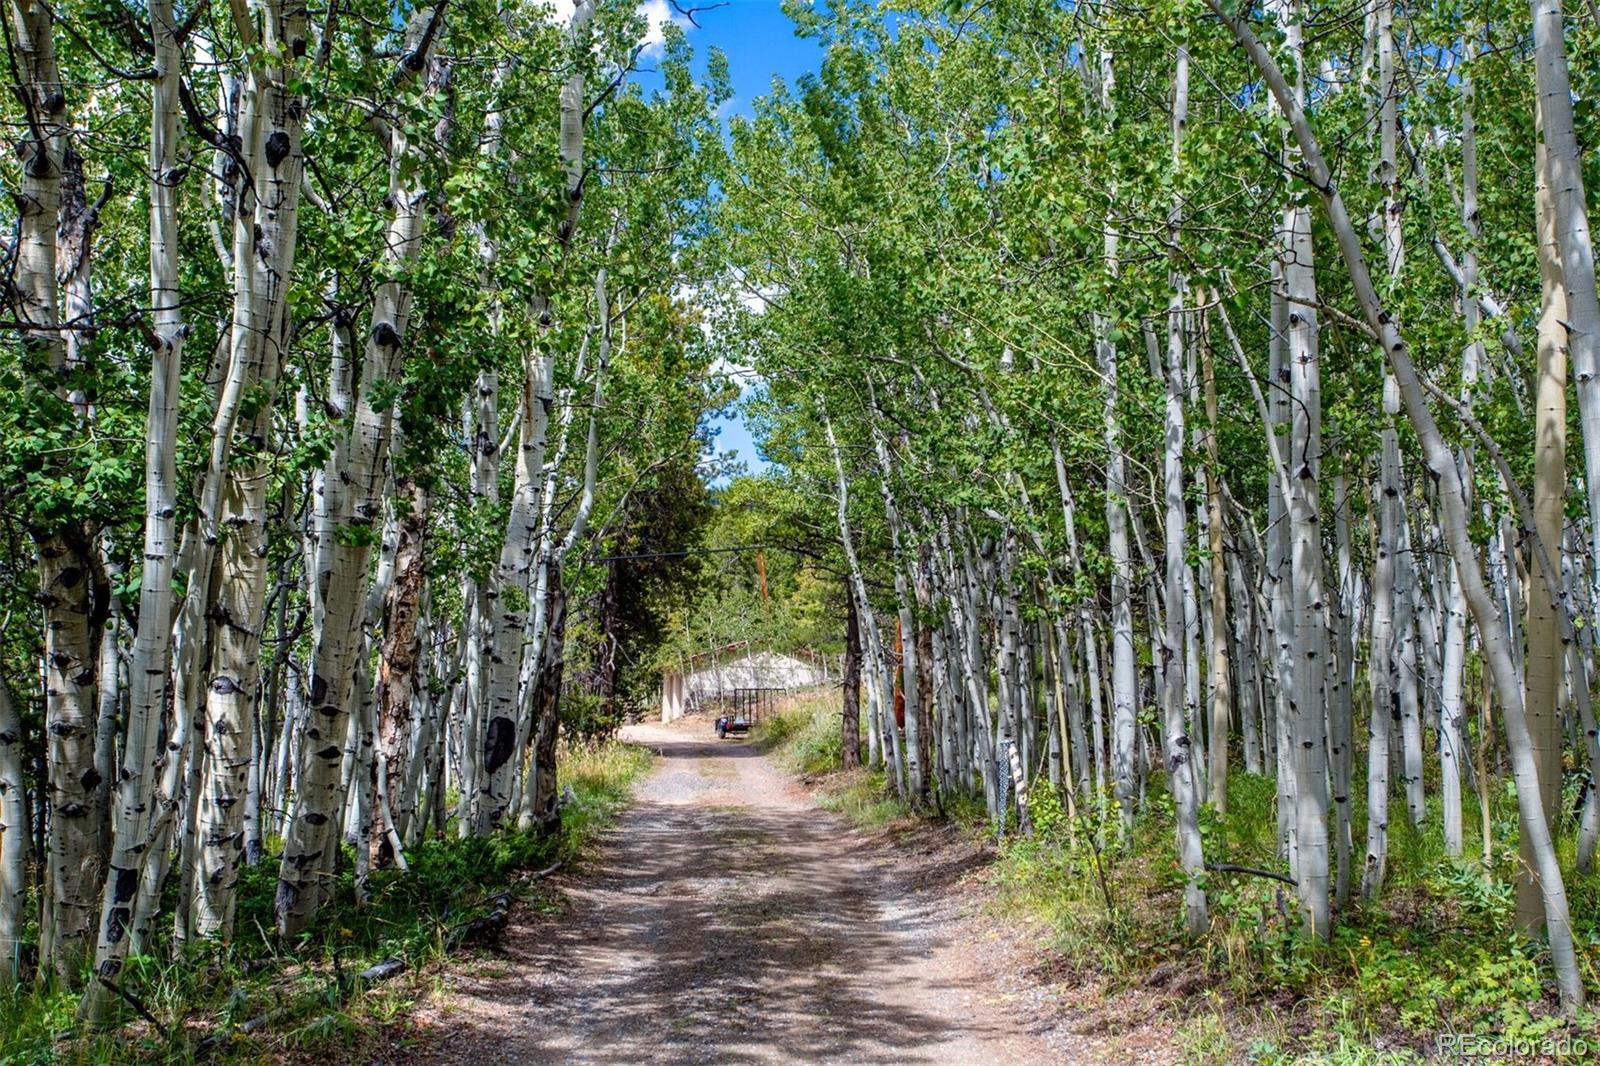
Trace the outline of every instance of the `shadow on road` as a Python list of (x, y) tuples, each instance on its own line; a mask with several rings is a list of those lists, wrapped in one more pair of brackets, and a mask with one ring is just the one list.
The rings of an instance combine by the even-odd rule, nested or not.
[(588, 872), (567, 883), (571, 909), (554, 919), (526, 917), (507, 935), (500, 975), (459, 981), (442, 1058), (468, 1062), (996, 1062), (987, 1045), (1011, 1035), (984, 1013), (964, 1009), (972, 995), (931, 964), (944, 939), (928, 908), (895, 880), (863, 839), (795, 793), (791, 782), (762, 759), (754, 742), (704, 740), (683, 729), (646, 728), (638, 738), (662, 757)]

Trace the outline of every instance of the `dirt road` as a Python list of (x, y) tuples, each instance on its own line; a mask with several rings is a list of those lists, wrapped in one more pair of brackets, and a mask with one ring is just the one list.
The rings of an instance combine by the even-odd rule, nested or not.
[(431, 1059), (455, 1063), (1045, 1063), (1065, 1060), (1029, 1031), (1024, 1013), (1002, 990), (996, 966), (942, 891), (930, 889), (925, 869), (908, 888), (903, 863), (891, 869), (886, 844), (872, 845), (836, 816), (818, 809), (804, 791), (745, 742), (717, 742), (704, 720), (632, 727), (626, 735), (662, 755), (593, 863), (562, 885), (572, 904), (558, 920), (524, 915), (507, 932), (501, 958), (452, 976), (430, 1010)]

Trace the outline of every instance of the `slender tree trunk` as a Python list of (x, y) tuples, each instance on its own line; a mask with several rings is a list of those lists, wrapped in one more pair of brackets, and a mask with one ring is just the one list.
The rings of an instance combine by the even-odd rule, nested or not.
[(1205, 439), (1206, 461), (1206, 504), (1212, 625), (1209, 657), (1211, 678), (1209, 785), (1210, 801), (1217, 813), (1227, 813), (1228, 754), (1232, 712), (1232, 694), (1227, 635), (1228, 580), (1226, 566), (1218, 436), (1220, 425), (1213, 355), (1207, 330), (1202, 324), (1199, 342), (1207, 423)]
[[(1581, 156), (1574, 125), (1573, 104), (1565, 42), (1565, 21), (1560, 0), (1530, 0), (1540, 139), (1546, 153), (1548, 209), (1552, 212), (1565, 312), (1562, 321), (1578, 398), (1582, 435), (1592, 568), (1591, 598), (1600, 604), (1600, 302), (1597, 298), (1596, 275)], [(1541, 772), (1551, 769), (1536, 751)]]
[(1418, 640), (1417, 609), (1419, 596), (1416, 557), (1411, 535), (1411, 523), (1403, 492), (1396, 493), (1398, 502), (1394, 629), (1393, 684), (1398, 713), (1398, 738), (1400, 742), (1400, 768), (1408, 821), (1419, 828), (1426, 815), (1423, 768), (1422, 712), (1418, 681)]
[[(1533, 517), (1538, 538), (1545, 546), (1560, 545), (1565, 505), (1567, 288), (1563, 282), (1563, 263), (1555, 201), (1558, 194), (1552, 184), (1559, 174), (1547, 144), (1538, 146), (1535, 182), (1542, 303), (1538, 328)], [(1547, 824), (1556, 825), (1560, 816), (1561, 698), (1564, 650), (1557, 614), (1562, 608), (1545, 581), (1531, 579), (1527, 595), (1526, 718), (1538, 775), (1539, 798)], [(1520, 866), (1516, 884), (1516, 925), (1523, 931), (1537, 936), (1545, 919), (1538, 864), (1532, 843), (1524, 833), (1519, 845)]]
[(1288, 237), (1284, 276), (1288, 298), (1290, 392), (1293, 398), (1290, 469), (1294, 631), (1293, 704), (1290, 733), (1293, 751), (1298, 891), (1307, 934), (1323, 941), (1331, 935), (1328, 840), (1328, 753), (1324, 688), (1327, 635), (1319, 491), (1322, 446), (1319, 350), (1310, 209), (1299, 205), (1287, 208), (1284, 229)]
[(846, 582), (846, 627), (845, 656), (843, 666), (843, 688), (841, 732), (841, 759), (843, 768), (849, 770), (860, 766), (860, 716), (861, 644), (857, 602), (851, 584)]
[(548, 613), (549, 621), (548, 634), (544, 646), (544, 663), (538, 684), (540, 699), (539, 725), (534, 744), (534, 773), (529, 787), (533, 790), (534, 800), (531, 818), (532, 824), (549, 827), (559, 819), (557, 788), (557, 742), (559, 731), (559, 711), (564, 668), (567, 606), (566, 589), (561, 579), (559, 559), (552, 564)]
[[(1466, 759), (1466, 607), (1458, 571), (1451, 564), (1446, 591), (1446, 630), (1440, 732), (1441, 792), (1444, 843), (1447, 854), (1458, 857), (1463, 851), (1462, 772)], [(1463, 67), (1461, 79), (1462, 109), (1462, 221), (1467, 234), (1462, 260), (1461, 302), (1464, 331), (1470, 340), (1462, 352), (1461, 401), (1471, 409), (1484, 347), (1475, 337), (1479, 325), (1477, 247), (1479, 226), (1476, 133), (1470, 59)], [(1458, 455), (1465, 492), (1472, 486), (1470, 450), (1463, 448)], [(1463, 45), (1469, 56), (1476, 45), (1469, 42)]]
[[(99, 779), (95, 761), (98, 626), (92, 622), (91, 552), (83, 529), (37, 530), (40, 602), (43, 610), (47, 745), (45, 795), (51, 816), (45, 842), (45, 887), (40, 930), (41, 971), (51, 970), (63, 980), (74, 981), (94, 932), (94, 896), (99, 887), (94, 866), (103, 810), (91, 804)], [(21, 172), (14, 251), (12, 305), (22, 323), (40, 328), (23, 331), (23, 350), (31, 370), (60, 379), (69, 369), (65, 330), (59, 330), (61, 293), (58, 278), (58, 218), (62, 205), (64, 157), (69, 150), (66, 105), (53, 43), (54, 17), (50, 7), (36, 0), (18, 0), (8, 6), (9, 40), (26, 127), (17, 149)]]
[(430, 494), (418, 477), (407, 475), (397, 487), (399, 500), (405, 508), (398, 521), (393, 578), (384, 599), (384, 621), (375, 697), (377, 724), (374, 755), (374, 792), (379, 801), (368, 843), (373, 867), (381, 868), (395, 862), (404, 865), (395, 792), (408, 779), (410, 742), (414, 726), (413, 718), (414, 699), (423, 663), (423, 631), (420, 625), (426, 579), (425, 557)]
[(1376, 553), (1373, 576), (1373, 607), (1371, 623), (1369, 675), (1371, 694), (1367, 796), (1368, 817), (1366, 855), (1362, 889), (1363, 897), (1370, 901), (1378, 898), (1386, 875), (1389, 813), (1390, 738), (1396, 733), (1400, 715), (1395, 683), (1398, 666), (1394, 645), (1395, 556), (1399, 541), (1399, 459), (1398, 436), (1391, 422), (1399, 407), (1398, 385), (1388, 376), (1384, 388), (1384, 413), (1391, 423), (1382, 431), (1377, 504), (1378, 515)]
[[(1199, 799), (1193, 743), (1187, 729), (1185, 584), (1188, 577), (1186, 517), (1183, 481), (1185, 422), (1183, 410), (1185, 279), (1174, 267), (1167, 319), (1167, 337), (1164, 472), (1165, 524), (1165, 633), (1161, 653), (1165, 668), (1164, 713), (1165, 755), (1176, 815), (1177, 851), (1185, 876), (1185, 919), (1189, 934), (1197, 936), (1207, 931), (1209, 920), (1204, 886), (1204, 856), (1196, 808)], [(1173, 174), (1176, 178), (1182, 163), (1182, 139), (1188, 114), (1189, 56), (1186, 47), (1178, 46), (1171, 121)], [(1168, 237), (1175, 264), (1181, 232), (1181, 201), (1175, 199), (1168, 220)]]
[[(1335, 859), (1334, 905), (1341, 910), (1350, 902), (1352, 887), (1353, 820), (1351, 798), (1354, 734), (1354, 691), (1356, 676), (1354, 625), (1358, 609), (1358, 582), (1352, 554), (1350, 528), (1350, 477), (1340, 472), (1333, 480), (1336, 561), (1336, 574), (1333, 605), (1334, 643), (1327, 670), (1329, 751), (1331, 796), (1335, 817)], [(1343, 456), (1340, 465), (1348, 467), (1350, 456)]]
[(46, 893), (40, 940), (41, 969), (48, 967), (64, 982), (75, 982), (90, 951), (102, 878), (99, 851), (104, 807), (97, 803), (99, 773), (95, 766), (97, 705), (95, 696), (101, 608), (105, 592), (94, 588), (91, 548), (82, 536), (71, 533), (52, 535), (39, 543), (40, 597), (45, 619), (44, 660), (45, 664), (47, 797), (50, 815), (45, 854)]
[(0, 678), (0, 996), (21, 982), (22, 943), (27, 897), (31, 825), (24, 787), (21, 717), (4, 680)]
[[(605, 405), (605, 387), (612, 351), (612, 319), (606, 266), (596, 272), (595, 287), (599, 339), (594, 385), (589, 414), (580, 500), (564, 539), (553, 550), (552, 505), (555, 475), (566, 446), (565, 433), (542, 494), (540, 553), (527, 632), (524, 638), (527, 661), (542, 662), (548, 624), (548, 611), (555, 603), (548, 594), (566, 558), (586, 535), (597, 497), (597, 479), (600, 459), (599, 442), (599, 421)], [(554, 810), (548, 810), (542, 823), (530, 803), (545, 790), (533, 779), (541, 772), (555, 773), (556, 749), (552, 738), (547, 749), (548, 767), (535, 758), (520, 785), (518, 828), (526, 830), (537, 824), (553, 824)], [(519, 761), (532, 730), (547, 728), (534, 722), (543, 712), (532, 698), (537, 677), (531, 671), (519, 681), (519, 722), (515, 749)], [(570, 419), (571, 405), (569, 401), (566, 418)], [(580, 373), (583, 359), (580, 351), (579, 365)], [(607, 241), (608, 253), (613, 241)]]

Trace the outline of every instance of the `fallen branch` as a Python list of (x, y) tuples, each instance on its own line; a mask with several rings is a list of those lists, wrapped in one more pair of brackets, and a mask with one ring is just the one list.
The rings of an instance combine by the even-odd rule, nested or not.
[(1297, 886), (1297, 881), (1289, 876), (1275, 872), (1228, 863), (1207, 863), (1204, 868), (1209, 871), (1252, 875), (1282, 882), (1291, 886)]
[(484, 944), (497, 942), (508, 921), (512, 896), (510, 892), (503, 892), (489, 898), (491, 910), (485, 915), (457, 925), (452, 931), (451, 941), (456, 945)]
[(168, 1036), (167, 1029), (143, 1003), (116, 983), (110, 978), (102, 974), (98, 976), (98, 980), (127, 1004), (164, 1036)]
[(383, 981), (398, 975), (407, 969), (407, 964), (402, 958), (390, 956), (372, 965), (358, 975), (358, 979), (364, 982), (371, 983)]

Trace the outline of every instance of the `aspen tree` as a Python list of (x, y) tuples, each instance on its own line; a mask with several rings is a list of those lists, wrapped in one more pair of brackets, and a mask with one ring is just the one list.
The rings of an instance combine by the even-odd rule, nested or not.
[[(1182, 386), (1184, 362), (1184, 296), (1187, 285), (1181, 272), (1174, 266), (1167, 324), (1164, 489), (1165, 504), (1166, 606), (1163, 658), (1166, 674), (1163, 698), (1165, 755), (1176, 813), (1178, 853), (1186, 877), (1185, 898), (1186, 927), (1191, 935), (1201, 935), (1210, 924), (1202, 879), (1205, 863), (1196, 810), (1199, 794), (1192, 738), (1188, 735), (1184, 712), (1186, 663), (1185, 656), (1184, 582), (1187, 571), (1186, 515), (1183, 499), (1183, 455), (1185, 434)], [(1178, 45), (1173, 88), (1171, 125), (1173, 173), (1181, 171), (1183, 134), (1188, 115), (1189, 59), (1187, 47)], [(1176, 260), (1181, 229), (1181, 203), (1175, 200), (1168, 220), (1168, 240)]]
[(8, 686), (0, 678), (0, 992), (9, 990), (20, 982), (22, 975), (22, 938), (26, 907), (31, 826), (24, 788), (21, 719)]
[(127, 720), (115, 782), (112, 845), (100, 908), (95, 955), (97, 976), (115, 978), (123, 958), (118, 950), (132, 920), (149, 814), (154, 803), (161, 720), (167, 704), (177, 526), (176, 457), (181, 357), (188, 330), (182, 315), (177, 218), (179, 81), (183, 56), (176, 13), (170, 0), (153, 0), (149, 7), (155, 78), (151, 80), (151, 129), (149, 167), (150, 280), (153, 345), (145, 443), (145, 519), (139, 617), (151, 621), (138, 627), (130, 666)]

